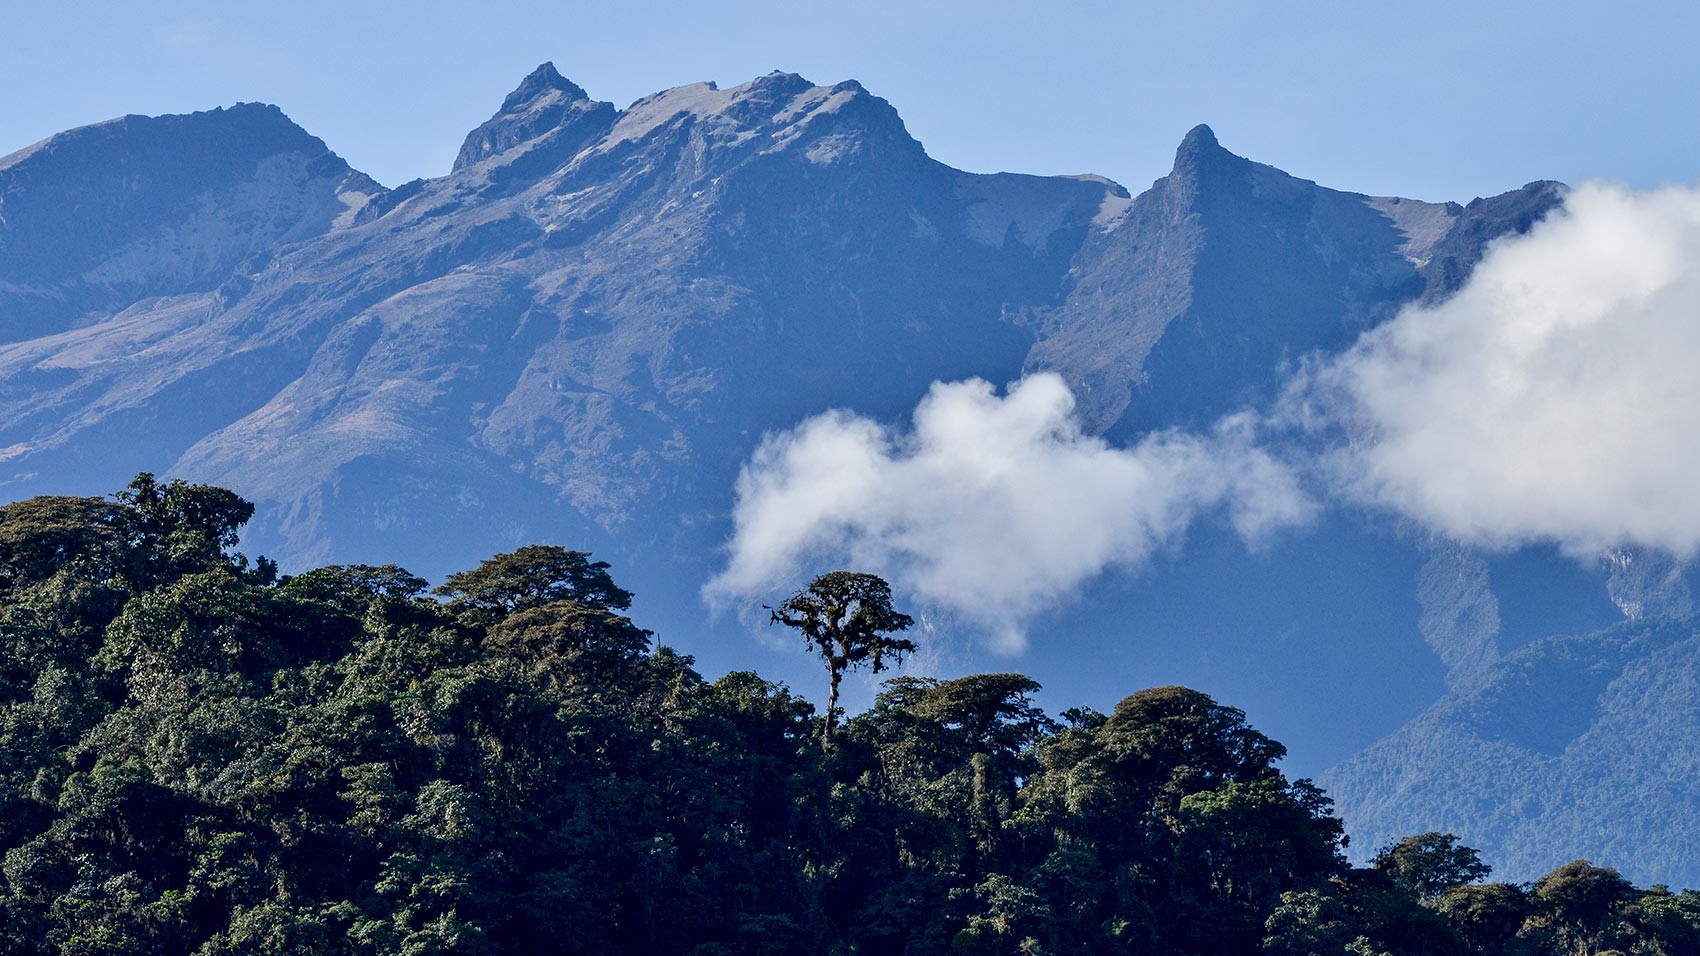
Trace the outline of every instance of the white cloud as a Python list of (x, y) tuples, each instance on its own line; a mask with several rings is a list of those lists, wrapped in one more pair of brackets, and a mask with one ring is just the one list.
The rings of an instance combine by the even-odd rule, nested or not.
[(1208, 437), (1163, 431), (1123, 450), (1082, 433), (1073, 412), (1075, 399), (1059, 377), (1042, 373), (1013, 384), (1001, 398), (984, 380), (935, 384), (914, 412), (913, 429), (904, 433), (844, 411), (822, 414), (765, 441), (740, 475), (728, 566), (704, 590), (711, 601), (782, 596), (809, 569), (834, 564), (883, 574), (905, 593), (981, 626), (998, 647), (1011, 651), (1023, 647), (1025, 626), (1034, 615), (1062, 601), (1106, 567), (1137, 568), (1159, 548), (1176, 543), (1193, 520), (1220, 509), (1250, 541), (1306, 519), (1313, 509), (1288, 467), (1253, 444), (1253, 423), (1246, 417), (1227, 418)]
[(1643, 193), (1594, 183), (1573, 189), (1562, 208), (1523, 236), (1494, 245), (1459, 293), (1437, 306), (1409, 308), (1341, 356), (1318, 364), (1290, 393), (1291, 406), (1318, 421), (1344, 425), (1352, 443), (1334, 461), (1352, 494), (1399, 511), (1446, 535), (1472, 544), (1504, 548), (1549, 541), (1578, 554), (1634, 544), (1691, 556), (1700, 546), (1700, 190), (1674, 187)]

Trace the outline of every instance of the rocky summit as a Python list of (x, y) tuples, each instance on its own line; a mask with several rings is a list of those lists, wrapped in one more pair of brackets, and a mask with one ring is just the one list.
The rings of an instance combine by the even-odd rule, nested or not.
[[(709, 82), (659, 92), (623, 108), (597, 101), (546, 63), (533, 72), (465, 142), (446, 176), (382, 188), (270, 106), (245, 105), (186, 116), (128, 117), (64, 133), (0, 160), (0, 485), (6, 497), (114, 490), (142, 469), (228, 486), (260, 505), (245, 546), (293, 566), (391, 560), (435, 576), (522, 543), (552, 540), (596, 550), (654, 603), (648, 621), (711, 666), (723, 663), (697, 595), (726, 537), (735, 477), (764, 435), (834, 407), (889, 420), (907, 412), (933, 381), (1057, 371), (1073, 388), (1086, 427), (1117, 442), (1168, 425), (1194, 426), (1274, 396), (1294, 362), (1342, 347), (1404, 305), (1456, 291), (1492, 239), (1526, 229), (1560, 201), (1562, 187), (1544, 181), (1463, 205), (1338, 192), (1232, 154), (1202, 125), (1184, 137), (1171, 172), (1137, 195), (1103, 178), (966, 173), (932, 160), (890, 104), (852, 81), (825, 86), (782, 72), (723, 89)], [(1065, 697), (1097, 693), (1091, 673), (1067, 686), (1064, 670), (1112, 672), (1117, 687), (1212, 669), (1220, 696), (1243, 705), (1319, 769), (1370, 744), (1534, 638), (1619, 620), (1604, 577), (1485, 558), (1479, 575), (1433, 584), (1435, 547), (1400, 530), (1336, 522), (1258, 556), (1200, 535), (1182, 555), (1052, 627), (1071, 629), (1071, 659), (1030, 668)], [(1401, 818), (1398, 801), (1344, 794), (1370, 833)], [(1507, 858), (1538, 859), (1542, 832), (1520, 832)], [(1565, 621), (1523, 613), (1562, 592)], [(1325, 663), (1272, 687), (1293, 655)], [(1337, 776), (1342, 791), (1383, 794), (1356, 771)]]

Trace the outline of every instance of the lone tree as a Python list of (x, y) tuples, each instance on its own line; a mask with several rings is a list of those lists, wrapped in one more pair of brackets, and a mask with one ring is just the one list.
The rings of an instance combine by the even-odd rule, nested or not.
[(589, 561), (589, 551), (571, 551), (554, 545), (531, 545), (487, 559), (478, 568), (451, 576), (432, 593), (449, 598), (449, 606), (492, 624), (512, 614), (566, 599), (591, 608), (619, 611), (629, 608), (633, 595), (613, 583), (607, 562)]
[(870, 662), (874, 673), (884, 669), (888, 655), (900, 663), (903, 654), (917, 650), (913, 641), (889, 635), (909, 629), (914, 619), (893, 609), (889, 584), (877, 575), (838, 570), (822, 575), (771, 611), (771, 621), (798, 629), (810, 645), (825, 659), (831, 681), (822, 735), (822, 748), (829, 751), (842, 674)]

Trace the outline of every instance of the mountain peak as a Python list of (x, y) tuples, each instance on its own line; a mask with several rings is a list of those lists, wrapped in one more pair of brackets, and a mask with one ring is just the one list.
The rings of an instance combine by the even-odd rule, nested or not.
[[(888, 102), (870, 94), (856, 81), (845, 81), (829, 87), (816, 85), (800, 75), (777, 70), (724, 90), (709, 81), (664, 90), (638, 100), (621, 113), (615, 127), (597, 148), (607, 150), (643, 140), (656, 132), (686, 125), (717, 145), (741, 150), (754, 141), (760, 150), (777, 151), (797, 147), (809, 152), (810, 163), (838, 162), (873, 152), (925, 155)], [(832, 143), (815, 150), (822, 137), (835, 137)]]
[(1186, 148), (1190, 146), (1197, 148), (1219, 148), (1220, 145), (1211, 127), (1206, 124), (1198, 124), (1190, 130), (1183, 139), (1181, 147)]
[(564, 93), (569, 101), (588, 100), (588, 95), (583, 89), (561, 75), (551, 61), (546, 61), (525, 77), (517, 88), (506, 97), (500, 111), (504, 113), (514, 111), (551, 92)]
[(778, 70), (774, 70), (749, 82), (745, 86), (750, 89), (800, 91), (813, 88), (814, 84), (797, 73)]
[(204, 137), (212, 141), (241, 133), (247, 146), (267, 152), (330, 152), (323, 142), (294, 123), (278, 106), (262, 103), (238, 102), (231, 106), (190, 113), (147, 116), (131, 114), (67, 130), (12, 153), (0, 156), (0, 169), (14, 167), (34, 156), (69, 151), (89, 154), (90, 162), (97, 162), (100, 149), (169, 149), (183, 137)]
[(248, 256), (329, 232), (380, 189), (271, 104), (240, 103), (207, 111), (153, 117), (130, 115), (67, 131), (0, 159), (0, 251), (0, 314), (8, 318), (0, 340), (14, 341), (23, 333), (57, 331), (63, 324), (139, 293), (170, 295), (213, 287)]
[(1176, 151), (1175, 169), (1179, 169), (1195, 165), (1201, 160), (1212, 155), (1226, 153), (1210, 126), (1203, 124), (1199, 124), (1191, 129), (1185, 136)]
[(612, 105), (591, 100), (583, 89), (561, 75), (551, 62), (544, 62), (523, 79), (516, 89), (505, 98), (500, 109), (487, 121), (471, 132), (464, 141), (453, 168), (457, 171), (558, 130), (569, 128), (576, 131), (566, 137), (576, 147), (612, 122), (614, 111)]

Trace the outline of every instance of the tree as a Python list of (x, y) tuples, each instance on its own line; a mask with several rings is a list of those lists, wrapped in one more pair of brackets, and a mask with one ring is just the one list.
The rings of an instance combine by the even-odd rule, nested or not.
[(1265, 921), (1261, 952), (1267, 956), (1320, 956), (1346, 953), (1350, 944), (1360, 936), (1351, 911), (1334, 895), (1319, 889), (1289, 890), (1280, 894), (1279, 903)]
[(974, 873), (997, 868), (1015, 847), (1014, 833), (1004, 825), (1016, 810), (1022, 782), (1037, 766), (1032, 756), (1038, 743), (1055, 725), (1030, 699), (1040, 685), (1021, 674), (979, 674), (948, 681), (909, 676), (892, 678), (869, 711), (839, 729), (839, 742), (848, 752), (865, 753), (870, 778), (889, 809), (889, 843), (917, 865), (945, 873)]
[(623, 615), (570, 601), (561, 601), (516, 612), (488, 630), (485, 649), (488, 656), (513, 662), (536, 680), (542, 681), (555, 692), (598, 693), (620, 682), (620, 671), (638, 665), (650, 647), (652, 632), (639, 628)]
[[(1276, 773), (1249, 780), (1229, 780), (1214, 790), (1189, 794), (1182, 798), (1175, 818), (1169, 912), (1182, 918), (1171, 923), (1170, 939), (1202, 945), (1205, 939), (1216, 940), (1227, 952), (1248, 951), (1264, 933), (1268, 915), (1278, 906), (1281, 894), (1337, 875), (1346, 868), (1339, 851), (1341, 823), (1326, 813), (1326, 800), (1304, 780), (1289, 785)], [(1240, 946), (1227, 945), (1238, 937)]]
[(1137, 781), (1152, 787), (1160, 812), (1171, 813), (1184, 795), (1213, 789), (1227, 781), (1256, 779), (1271, 773), (1275, 763), (1285, 756), (1285, 747), (1250, 727), (1242, 710), (1221, 704), (1201, 692), (1186, 687), (1166, 686), (1139, 691), (1120, 702), (1098, 733), (1112, 759)]
[[(118, 502), (128, 507), (139, 558), (136, 573), (147, 586), (185, 575), (230, 565), (245, 566), (245, 559), (232, 559), (226, 553), (238, 543), (240, 530), (254, 514), (254, 505), (226, 489), (208, 485), (190, 484), (177, 478), (161, 485), (150, 472), (138, 474), (126, 489), (114, 495)], [(268, 574), (276, 568), (262, 558), (261, 570)]]
[(449, 606), (490, 625), (515, 612), (567, 599), (591, 608), (619, 611), (629, 608), (633, 595), (613, 583), (607, 562), (589, 561), (589, 551), (571, 551), (558, 546), (532, 545), (493, 557), (472, 570), (453, 575), (432, 593), (449, 598)]
[(1628, 939), (1633, 934), (1624, 919), (1636, 895), (1634, 887), (1613, 868), (1596, 866), (1585, 860), (1576, 860), (1559, 867), (1536, 881), (1531, 892), (1532, 911), (1520, 935), (1531, 937), (1551, 950), (1586, 955), (1600, 952)]
[(877, 575), (837, 570), (819, 577), (771, 611), (771, 620), (799, 630), (809, 645), (823, 657), (829, 670), (830, 688), (822, 734), (822, 750), (829, 750), (841, 680), (845, 672), (869, 664), (875, 673), (884, 669), (887, 656), (901, 662), (902, 655), (917, 650), (913, 641), (889, 636), (913, 626), (913, 618), (893, 609), (889, 584)]
[(99, 498), (57, 496), (35, 498), (0, 506), (0, 598), (14, 598), (23, 587), (42, 582), (74, 564), (81, 577), (102, 582), (112, 579), (121, 565), (125, 543), (127, 514), (122, 505)]
[(1436, 908), (1458, 932), (1471, 952), (1489, 956), (1509, 956), (1529, 950), (1518, 937), (1518, 932), (1531, 912), (1531, 902), (1523, 887), (1506, 883), (1468, 883), (1448, 889), (1435, 904)]
[(1423, 834), (1407, 837), (1382, 849), (1373, 860), (1373, 868), (1385, 874), (1397, 884), (1420, 899), (1435, 899), (1454, 887), (1479, 882), (1491, 872), (1491, 868), (1481, 861), (1478, 850), (1460, 844), (1456, 835), (1432, 831)]

